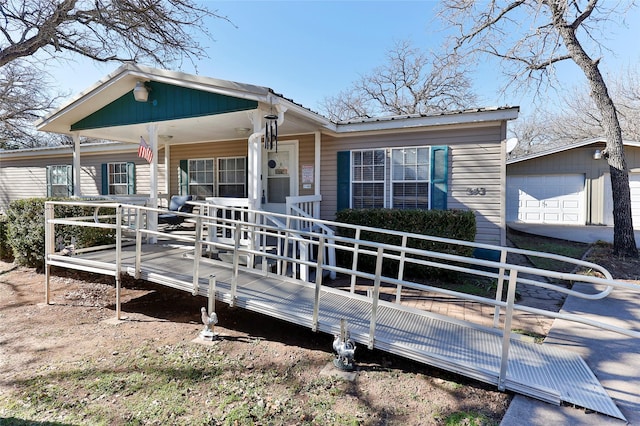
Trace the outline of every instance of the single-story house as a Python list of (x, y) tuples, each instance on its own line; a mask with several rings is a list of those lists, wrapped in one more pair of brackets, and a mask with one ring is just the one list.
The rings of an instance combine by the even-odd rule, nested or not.
[[(609, 168), (604, 152), (607, 141), (603, 138), (594, 138), (516, 158), (507, 160), (507, 222), (514, 222), (576, 225), (613, 225), (613, 206)], [(640, 142), (624, 141), (624, 148), (629, 174), (633, 223), (635, 229), (640, 229)]]
[[(37, 196), (142, 196), (148, 198), (148, 205), (156, 207), (165, 196), (188, 194), (204, 199), (208, 197), (245, 197), (252, 208), (284, 212), (287, 197), (316, 196), (320, 200), (319, 218), (330, 220), (343, 208), (373, 207), (472, 210), (477, 214), (477, 242), (500, 244), (505, 242), (505, 194), (506, 182), (505, 145), (507, 122), (518, 117), (519, 107), (494, 107), (427, 115), (396, 116), (336, 123), (265, 87), (151, 68), (127, 63), (37, 123), (38, 130), (72, 135), (74, 145), (0, 152), (0, 211), (14, 199)], [(110, 143), (79, 143), (83, 137), (114, 141)], [(140, 145), (148, 149), (150, 162), (137, 156)]]

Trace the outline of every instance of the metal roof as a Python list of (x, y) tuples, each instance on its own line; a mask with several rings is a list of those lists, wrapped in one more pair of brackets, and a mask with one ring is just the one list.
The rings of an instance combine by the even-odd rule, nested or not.
[[(598, 143), (606, 144), (606, 138), (602, 137), (596, 137), (564, 145), (552, 147), (552, 148), (520, 157), (509, 159), (506, 162), (507, 165), (532, 159), (555, 154), (561, 152), (586, 146)], [(626, 140), (622, 142), (624, 146), (629, 146), (640, 147), (640, 142)]]

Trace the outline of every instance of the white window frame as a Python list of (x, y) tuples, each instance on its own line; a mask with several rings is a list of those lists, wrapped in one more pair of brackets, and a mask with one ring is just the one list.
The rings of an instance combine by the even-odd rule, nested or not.
[[(390, 204), (391, 208), (407, 209), (431, 209), (431, 198), (430, 194), (431, 188), (431, 169), (433, 166), (431, 163), (431, 146), (409, 146), (407, 147), (390, 148), (391, 173), (390, 174)], [(418, 202), (418, 195), (414, 197), (415, 202), (413, 206), (402, 205), (396, 205), (396, 184), (404, 185), (417, 184), (415, 185), (423, 184), (427, 186), (427, 192), (426, 207), (422, 207)], [(419, 162), (419, 152), (426, 149), (426, 163)], [(415, 150), (415, 161), (407, 160), (410, 150)], [(396, 161), (396, 154), (402, 157), (402, 163), (398, 164)], [(404, 200), (411, 198), (404, 195)], [(421, 167), (426, 167), (426, 170), (420, 170)], [(400, 169), (397, 174), (398, 167)]]
[[(195, 159), (188, 159), (187, 174), (188, 172), (188, 194), (200, 196), (201, 194), (197, 192), (192, 191), (192, 188), (198, 187), (202, 187), (211, 186), (211, 194), (208, 196), (216, 196), (216, 162), (215, 158), (197, 158)], [(204, 173), (205, 177), (208, 172), (210, 171), (206, 170), (206, 165), (204, 171), (194, 170), (196, 163), (201, 161), (204, 162), (211, 162), (211, 182), (199, 182), (193, 178), (195, 173)]]
[[(351, 150), (351, 191), (350, 204), (351, 208), (383, 208), (387, 206), (387, 167), (388, 157), (386, 148), (376, 148), (372, 149)], [(375, 200), (380, 197), (370, 196), (374, 202), (367, 206), (362, 203), (355, 202), (356, 198), (356, 185), (381, 185), (382, 187), (382, 206), (376, 205)], [(365, 152), (373, 152), (372, 158), (373, 162), (370, 164), (363, 164), (363, 157)], [(376, 164), (376, 152), (381, 151), (384, 159), (382, 164)], [(376, 167), (382, 167), (382, 179), (376, 179)], [(372, 179), (368, 179), (369, 176), (365, 176), (367, 167), (373, 167), (371, 174)], [(366, 196), (360, 196), (362, 200)], [(359, 164), (356, 160), (361, 159)]]
[[(130, 183), (128, 180), (128, 169), (127, 162), (111, 162), (107, 164), (107, 171), (108, 195), (129, 195), (128, 190), (129, 192)], [(115, 182), (115, 177), (117, 176), (121, 177), (124, 176), (124, 182)], [(115, 189), (118, 188), (124, 188), (124, 192), (116, 192)], [(118, 171), (114, 171), (114, 167), (118, 167), (122, 170)]]
[[(47, 183), (51, 196), (56, 197), (68, 197), (72, 195), (72, 186), (73, 188), (72, 176), (69, 176), (69, 171), (70, 165), (51, 165), (48, 170), (47, 177)], [(56, 178), (60, 178), (58, 177), (63, 177), (64, 183), (55, 182)], [(61, 188), (63, 188), (62, 192), (65, 194), (57, 194), (57, 190)]]
[[(216, 188), (219, 197), (222, 192), (221, 188), (225, 186), (242, 186), (242, 195), (233, 198), (247, 198), (247, 157), (243, 156), (233, 156), (231, 157), (221, 157), (217, 158), (217, 173)], [(232, 170), (223, 169), (222, 165), (223, 163), (228, 164), (228, 160), (235, 160), (237, 165), (238, 160), (242, 160), (243, 169), (238, 169), (237, 167)], [(227, 174), (227, 177), (233, 175), (233, 181), (229, 182), (222, 178), (223, 173)], [(243, 172), (242, 177), (240, 181), (237, 180), (240, 172)]]

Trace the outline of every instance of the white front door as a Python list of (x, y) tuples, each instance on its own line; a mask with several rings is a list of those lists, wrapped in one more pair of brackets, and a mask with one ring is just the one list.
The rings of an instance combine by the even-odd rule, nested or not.
[(277, 152), (274, 150), (264, 150), (262, 154), (263, 161), (262, 174), (263, 178), (262, 183), (262, 207), (264, 210), (278, 213), (284, 213), (286, 205), (286, 196), (296, 196), (298, 193), (298, 141), (286, 141), (284, 142), (279, 142)]

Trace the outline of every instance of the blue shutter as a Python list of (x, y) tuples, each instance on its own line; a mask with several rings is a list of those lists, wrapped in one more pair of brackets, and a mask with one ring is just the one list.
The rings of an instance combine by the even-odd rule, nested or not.
[(106, 163), (102, 163), (101, 166), (101, 195), (108, 195), (109, 191), (108, 180), (108, 164)]
[(127, 162), (129, 163), (126, 163), (127, 177), (127, 194), (129, 195), (136, 194), (136, 190), (135, 169), (135, 163), (131, 162)]
[(52, 175), (51, 177), (52, 166), (46, 166), (46, 185), (47, 197), (51, 197), (52, 195)]
[(448, 178), (448, 146), (433, 146), (431, 149), (431, 181), (430, 185), (431, 203), (431, 209), (440, 210), (447, 210)]
[(341, 151), (337, 153), (337, 212), (350, 207), (350, 191), (351, 181), (350, 177), (351, 165), (351, 160), (350, 151)]
[(188, 176), (188, 160), (179, 160), (178, 181), (178, 189), (179, 195), (189, 195), (188, 192), (189, 177)]

